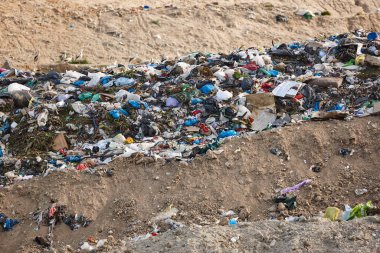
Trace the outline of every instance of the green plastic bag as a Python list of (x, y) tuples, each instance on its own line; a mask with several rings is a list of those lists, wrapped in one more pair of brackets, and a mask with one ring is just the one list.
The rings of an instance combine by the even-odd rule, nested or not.
[(355, 218), (360, 218), (368, 216), (368, 211), (373, 207), (372, 202), (373, 201), (368, 201), (367, 203), (363, 204), (359, 204), (357, 205), (353, 208), (352, 209), (349, 217), (348, 220), (351, 220)]
[(93, 102), (102, 100), (101, 99), (101, 98), (99, 94), (95, 94), (92, 98), (91, 101)]
[(83, 92), (85, 93), (81, 93), (78, 97), (80, 101), (87, 100), (85, 99), (92, 98), (93, 94), (90, 92)]

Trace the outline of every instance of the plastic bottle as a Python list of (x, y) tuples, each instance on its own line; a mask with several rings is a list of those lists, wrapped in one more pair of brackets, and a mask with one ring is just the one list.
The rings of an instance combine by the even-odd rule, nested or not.
[(373, 55), (378, 56), (379, 54), (379, 50), (376, 50), (378, 49), (374, 46), (371, 46), (368, 48), (368, 52)]
[(352, 209), (349, 205), (345, 205), (345, 210), (346, 211), (342, 212), (341, 219), (345, 221), (347, 221), (349, 219), (351, 211), (352, 211)]

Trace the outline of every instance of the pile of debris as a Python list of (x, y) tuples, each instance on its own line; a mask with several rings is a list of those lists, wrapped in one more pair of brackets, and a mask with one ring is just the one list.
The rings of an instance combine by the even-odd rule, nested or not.
[(40, 245), (46, 247), (52, 246), (53, 240), (53, 231), (55, 226), (60, 223), (64, 223), (69, 226), (71, 230), (75, 230), (81, 227), (87, 227), (91, 222), (91, 220), (82, 215), (75, 214), (68, 214), (66, 210), (66, 205), (60, 205), (56, 203), (52, 203), (50, 207), (44, 210), (38, 210), (33, 213), (33, 220), (38, 224), (36, 230), (39, 230), (41, 225), (48, 226), (48, 234), (46, 237), (38, 236), (34, 240)]
[(144, 154), (144, 163), (174, 159), (190, 161), (196, 156), (219, 147), (224, 138), (257, 132), (298, 122), (312, 120), (349, 119), (355, 116), (360, 117), (380, 113), (380, 44), (379, 35), (374, 32), (368, 33), (361, 30), (351, 34), (342, 34), (308, 41), (277, 45), (267, 49), (249, 48), (245, 50), (239, 49), (229, 54), (192, 53), (174, 61), (165, 59), (158, 63), (148, 63), (144, 65), (118, 65), (96, 68), (85, 68), (79, 71), (36, 73), (22, 71), (12, 68), (0, 68), (0, 186), (18, 180), (24, 180), (40, 174), (47, 175), (50, 171), (75, 169), (93, 172), (97, 165), (109, 163), (116, 156), (128, 157)]

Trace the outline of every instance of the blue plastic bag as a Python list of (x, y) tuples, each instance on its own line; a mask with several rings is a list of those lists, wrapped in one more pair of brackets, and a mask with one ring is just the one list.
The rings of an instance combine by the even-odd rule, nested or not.
[(214, 86), (210, 84), (207, 84), (203, 86), (203, 88), (202, 86), (200, 90), (205, 94), (207, 94), (207, 95), (211, 93), (215, 88)]
[(236, 134), (238, 133), (234, 130), (223, 130), (219, 135), (218, 137), (220, 138), (224, 138), (234, 136), (238, 135)]

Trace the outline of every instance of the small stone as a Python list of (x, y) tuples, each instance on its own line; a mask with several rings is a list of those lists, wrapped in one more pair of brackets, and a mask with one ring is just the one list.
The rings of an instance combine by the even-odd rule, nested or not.
[(108, 232), (109, 235), (112, 235), (113, 233), (112, 229), (111, 231), (110, 229)]
[(226, 217), (222, 217), (224, 218), (220, 219), (219, 225), (224, 226), (228, 225), (229, 221), (230, 220)]
[(239, 240), (239, 236), (235, 236), (237, 237), (233, 237), (229, 240), (231, 240), (231, 242), (235, 243)]
[(286, 210), (286, 208), (284, 204), (282, 203), (278, 203), (277, 208), (278, 211), (282, 211)]
[(239, 219), (243, 221), (245, 221), (249, 219), (250, 215), (250, 211), (246, 208), (243, 208), (239, 211), (238, 215)]
[(188, 162), (184, 161), (181, 161), (178, 163), (182, 165), (180, 166), (188, 167), (189, 166)]
[(380, 225), (380, 216), (369, 216), (366, 218), (368, 222), (377, 223), (379, 223)]
[(277, 206), (276, 205), (272, 205), (268, 210), (270, 212), (276, 212), (277, 210)]
[(115, 240), (114, 236), (110, 235), (108, 236), (107, 237), (107, 242), (111, 242), (109, 243), (115, 242)]
[(217, 157), (215, 153), (211, 150), (208, 150), (206, 153), (208, 159), (212, 160), (213, 159), (217, 159)]
[(66, 250), (69, 252), (75, 252), (73, 248), (69, 245), (66, 245)]
[(364, 188), (362, 189), (355, 189), (355, 194), (358, 196), (362, 195), (368, 192), (368, 190)]
[(2, 68), (9, 69), (13, 68), (11, 66), (13, 65), (9, 62), (11, 61), (6, 60), (2, 66)]

